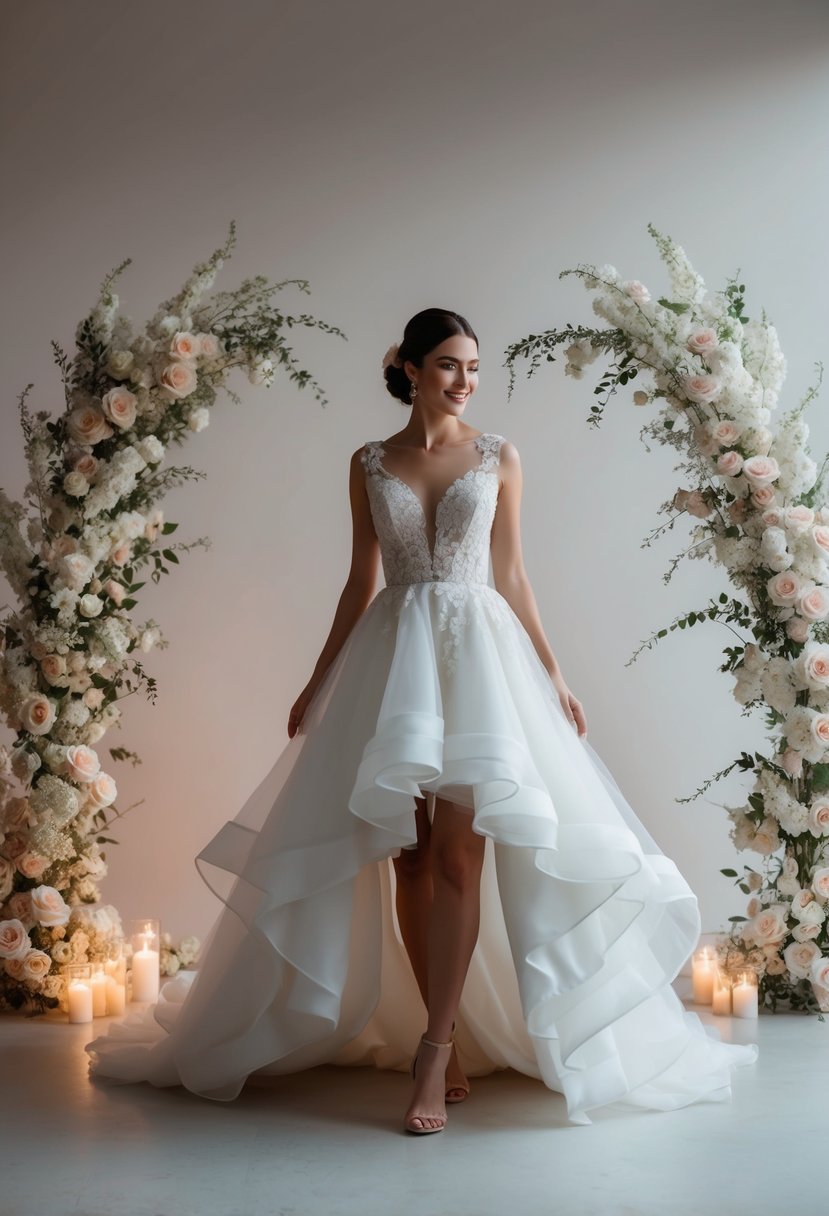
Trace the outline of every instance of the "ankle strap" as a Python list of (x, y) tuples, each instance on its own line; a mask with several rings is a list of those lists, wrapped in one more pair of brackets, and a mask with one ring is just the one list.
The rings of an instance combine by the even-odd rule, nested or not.
[(421, 1041), (426, 1044), (435, 1047), (451, 1046), (453, 1043), (453, 1039), (451, 1039), (447, 1042), (439, 1042), (431, 1040), (425, 1036), (421, 1036)]

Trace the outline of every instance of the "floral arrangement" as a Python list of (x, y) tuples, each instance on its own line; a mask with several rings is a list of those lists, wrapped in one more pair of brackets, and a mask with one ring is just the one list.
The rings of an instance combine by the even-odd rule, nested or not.
[(506, 350), (512, 396), (517, 359), (530, 359), (527, 377), (564, 345), (565, 373), (578, 381), (600, 356), (608, 363), (595, 390), (588, 423), (598, 425), (609, 399), (644, 375), (646, 385), (633, 391), (634, 406), (656, 408), (639, 435), (679, 452), (683, 483), (657, 510), (668, 518), (645, 539), (644, 545), (687, 515), (693, 522), (690, 545), (673, 560), (664, 578), (667, 583), (681, 558), (708, 559), (724, 568), (732, 588), (652, 634), (628, 661), (672, 631), (713, 620), (733, 635), (720, 670), (733, 676), (733, 693), (744, 715), (760, 709), (769, 732), (770, 754), (744, 752), (702, 785), (693, 799), (735, 768), (753, 776), (753, 786), (743, 806), (727, 807), (734, 847), (758, 854), (758, 863), (720, 870), (749, 898), (745, 914), (729, 917), (731, 928), (719, 941), (720, 963), (732, 974), (750, 967), (758, 973), (761, 1007), (774, 1010), (779, 1006), (819, 1013), (829, 1009), (829, 561), (829, 507), (824, 496), (825, 458), (819, 470), (809, 454), (805, 408), (816, 394), (823, 371), (818, 363), (818, 384), (770, 430), (787, 368), (775, 328), (765, 318), (752, 319), (745, 313), (744, 284), (729, 278), (725, 290), (710, 295), (682, 248), (647, 225), (670, 276), (670, 294), (654, 299), (642, 281), (622, 278), (614, 267), (582, 264), (560, 275), (577, 275), (593, 294), (592, 308), (610, 327), (572, 326), (530, 335)]
[[(220, 388), (240, 402), (225, 382), (234, 366), (245, 370), (251, 383), (272, 386), (278, 368), (326, 404), (318, 382), (300, 366), (285, 338), (293, 325), (316, 327), (344, 338), (342, 331), (308, 315), (286, 315), (271, 302), (271, 295), (291, 283), (308, 293), (306, 280), (287, 280), (271, 285), (263, 275), (246, 280), (234, 291), (208, 294), (236, 239), (232, 222), (227, 243), (193, 271), (178, 295), (162, 303), (142, 333), (134, 334), (131, 319), (119, 313), (113, 282), (130, 258), (106, 278), (95, 306), (76, 328), (77, 351), (72, 360), (53, 342), (63, 381), (65, 409), (54, 419), (47, 410), (31, 415), (21, 393), (20, 414), (29, 478), (20, 504), (0, 490), (0, 565), (19, 603), (0, 623), (0, 712), (16, 737), (10, 747), (0, 747), (0, 1007), (41, 1012), (60, 1003), (63, 963), (103, 960), (109, 940), (122, 938), (120, 919), (114, 907), (86, 908), (98, 902), (112, 825), (130, 809), (117, 810), (117, 782), (96, 747), (122, 716), (119, 701), (142, 688), (154, 702), (157, 686), (141, 660), (154, 648), (167, 646), (156, 621), (135, 622), (131, 616), (147, 572), (156, 583), (179, 559), (179, 553), (210, 541), (175, 544), (166, 539), (178, 528), (157, 505), (167, 488), (204, 475), (188, 466), (162, 468), (168, 449), (205, 428)], [(195, 957), (199, 942), (187, 938), (176, 950), (167, 944), (167, 975)], [(111, 761), (141, 762), (137, 755), (122, 747), (108, 749)]]

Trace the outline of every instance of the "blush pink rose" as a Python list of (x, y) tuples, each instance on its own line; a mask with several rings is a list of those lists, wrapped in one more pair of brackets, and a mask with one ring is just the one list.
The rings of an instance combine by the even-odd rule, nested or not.
[(101, 772), (89, 783), (88, 794), (90, 802), (99, 809), (112, 804), (117, 796), (117, 788), (114, 779), (105, 772)]
[(814, 511), (804, 504), (799, 504), (786, 509), (784, 513), (784, 526), (796, 535), (801, 535), (809, 530), (814, 521)]
[(22, 960), (22, 974), (25, 979), (39, 982), (47, 976), (51, 968), (52, 961), (49, 955), (39, 949), (31, 949)]
[(703, 327), (691, 333), (688, 337), (686, 342), (686, 346), (688, 350), (694, 353), (704, 355), (708, 354), (717, 349), (719, 344), (718, 338), (715, 330), (710, 327)]
[(65, 763), (67, 775), (73, 780), (81, 782), (90, 782), (97, 776), (100, 770), (100, 761), (96, 752), (84, 744), (70, 746), (67, 750)]
[(811, 803), (809, 814), (809, 829), (813, 836), (820, 837), (829, 835), (829, 798), (819, 797)]
[(742, 428), (732, 421), (725, 419), (717, 423), (712, 430), (712, 434), (722, 447), (730, 447), (734, 445), (740, 437), (742, 433)]
[(176, 399), (183, 399), (192, 393), (197, 385), (197, 375), (192, 363), (181, 361), (175, 361), (165, 367), (159, 379), (160, 386), (172, 397)]
[(774, 575), (767, 583), (767, 589), (772, 602), (778, 606), (785, 607), (793, 606), (801, 591), (801, 582), (797, 575), (791, 570), (784, 570)]
[(812, 890), (821, 900), (829, 900), (829, 867), (820, 867), (815, 872), (812, 878)]
[(748, 507), (745, 498), (738, 498), (728, 505), (727, 511), (732, 522), (736, 524), (742, 524), (746, 517)]
[(783, 513), (779, 508), (770, 508), (762, 511), (761, 518), (764, 524), (768, 527), (782, 527)]
[(765, 486), (779, 477), (780, 471), (776, 460), (770, 456), (756, 455), (746, 460), (743, 465), (743, 473), (750, 481), (758, 486)]
[(15, 861), (26, 851), (28, 844), (26, 837), (19, 833), (13, 832), (6, 835), (2, 845), (3, 854), (11, 861)]
[(735, 477), (740, 473), (743, 463), (743, 459), (740, 453), (735, 450), (730, 450), (721, 454), (717, 460), (717, 470), (721, 475)]
[(721, 390), (721, 383), (718, 377), (704, 372), (691, 375), (687, 375), (682, 378), (682, 386), (686, 396), (692, 401), (699, 403), (707, 403), (715, 400)]
[(125, 586), (112, 579), (108, 579), (103, 585), (103, 592), (118, 606), (120, 606), (125, 596)]
[(27, 931), (21, 921), (16, 919), (0, 922), (0, 957), (7, 960), (23, 958), (31, 947)]
[(217, 338), (213, 333), (207, 332), (198, 335), (200, 342), (200, 351), (201, 355), (207, 358), (215, 358), (219, 353), (219, 346)]
[(824, 588), (817, 586), (800, 596), (797, 606), (799, 614), (808, 621), (816, 621), (825, 619), (829, 613), (829, 599)]
[(752, 501), (758, 509), (766, 508), (776, 501), (776, 492), (772, 486), (759, 486), (752, 491), (751, 496)]
[(784, 939), (787, 933), (785, 909), (782, 905), (776, 904), (770, 906), (759, 913), (748, 922), (745, 931), (759, 945), (772, 945), (778, 943)]
[(110, 556), (110, 560), (115, 564), (120, 566), (125, 564), (129, 559), (131, 552), (131, 546), (129, 542), (122, 542), (114, 549)]
[(793, 777), (799, 777), (802, 773), (803, 760), (801, 752), (788, 746), (782, 754), (780, 760), (781, 765), (788, 774)]
[(2, 911), (2, 919), (17, 919), (28, 929), (36, 923), (32, 910), (31, 897), (29, 892), (19, 891), (11, 895)]
[(109, 390), (102, 398), (102, 408), (105, 416), (121, 429), (127, 429), (133, 425), (137, 415), (137, 397), (122, 384)]
[(97, 472), (99, 465), (98, 458), (91, 453), (87, 452), (83, 452), (74, 458), (72, 466), (73, 470), (82, 474), (87, 481), (91, 484)]
[(822, 714), (814, 717), (811, 724), (811, 733), (817, 741), (826, 746), (829, 746), (829, 716)]
[(691, 515), (697, 518), (704, 519), (711, 515), (713, 509), (705, 499), (702, 493), (697, 490), (693, 490), (688, 496), (686, 503), (686, 511)]
[(829, 527), (823, 524), (817, 524), (812, 528), (811, 535), (816, 551), (824, 555), (829, 556)]

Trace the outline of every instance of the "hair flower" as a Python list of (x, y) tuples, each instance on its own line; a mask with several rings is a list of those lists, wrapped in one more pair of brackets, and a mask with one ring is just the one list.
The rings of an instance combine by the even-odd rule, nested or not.
[(393, 343), (388, 349), (383, 357), (382, 366), (384, 369), (391, 365), (401, 367), (401, 362), (398, 358), (399, 344)]

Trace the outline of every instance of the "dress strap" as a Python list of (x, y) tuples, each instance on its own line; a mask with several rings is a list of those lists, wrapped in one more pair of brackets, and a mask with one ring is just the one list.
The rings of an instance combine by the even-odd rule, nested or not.
[(363, 467), (367, 474), (373, 474), (385, 472), (381, 463), (383, 451), (382, 444), (378, 441), (367, 441), (364, 445), (361, 455), (361, 460)]
[(498, 434), (485, 432), (476, 439), (476, 444), (482, 453), (480, 469), (485, 470), (495, 469), (499, 463), (501, 446), (504, 441), (504, 437)]

